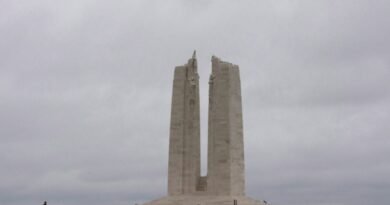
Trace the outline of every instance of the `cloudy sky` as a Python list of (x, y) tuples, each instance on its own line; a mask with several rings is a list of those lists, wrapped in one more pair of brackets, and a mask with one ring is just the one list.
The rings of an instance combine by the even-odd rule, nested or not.
[[(160, 197), (166, 194), (170, 104), (174, 66), (184, 64), (196, 48), (198, 55), (201, 88), (202, 144), (206, 146), (207, 120), (207, 83), (211, 65), (210, 58), (214, 55), (240, 66), (241, 74), (244, 116), (247, 194), (255, 199), (264, 199), (276, 205), (358, 205), (390, 203), (390, 0), (249, 0), (239, 1), (217, 0), (172, 0), (160, 1), (152, 0), (114, 1), (92, 0), (11, 0), (0, 0), (0, 205), (39, 205), (46, 199), (49, 205), (132, 205)], [(203, 175), (206, 169), (206, 150), (204, 146), (202, 152)]]

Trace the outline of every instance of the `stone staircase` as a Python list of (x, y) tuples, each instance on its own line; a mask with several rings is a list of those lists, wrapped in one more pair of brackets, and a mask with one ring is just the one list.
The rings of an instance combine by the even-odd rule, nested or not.
[(206, 191), (207, 187), (207, 176), (203, 176), (199, 178), (198, 183), (196, 189), (198, 191)]

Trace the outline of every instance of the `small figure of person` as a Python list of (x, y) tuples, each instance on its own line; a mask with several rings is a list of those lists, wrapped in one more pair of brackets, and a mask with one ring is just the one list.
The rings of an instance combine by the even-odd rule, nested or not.
[(48, 202), (44, 201), (43, 205), (47, 205), (47, 203)]

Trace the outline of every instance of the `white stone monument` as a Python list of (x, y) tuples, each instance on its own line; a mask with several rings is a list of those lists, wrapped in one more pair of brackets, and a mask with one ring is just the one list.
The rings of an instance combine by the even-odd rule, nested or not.
[(216, 57), (212, 56), (212, 72), (210, 76), (209, 89), (208, 170), (207, 176), (200, 176), (200, 120), (199, 97), (199, 76), (197, 72), (197, 61), (195, 53), (186, 65), (175, 67), (172, 100), (169, 151), (168, 182), (168, 196), (146, 203), (145, 205), (215, 205), (219, 204), (234, 205), (264, 205), (262, 201), (255, 200), (245, 196), (244, 154), (242, 109), (239, 70), (238, 66), (221, 60)]

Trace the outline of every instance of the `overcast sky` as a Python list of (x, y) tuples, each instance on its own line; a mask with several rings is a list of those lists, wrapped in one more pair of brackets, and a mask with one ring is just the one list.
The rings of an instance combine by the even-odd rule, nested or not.
[(174, 67), (185, 63), (197, 49), (201, 87), (202, 131), (202, 170), (205, 175), (208, 85), (212, 54), (240, 66), (243, 100), (247, 195), (257, 199), (264, 199), (275, 205), (349, 205), (390, 204), (390, 0), (255, 0), (251, 1), (203, 0), (130, 1), (76, 0), (0, 0), (0, 205), (39, 205), (46, 199), (49, 205), (132, 205), (166, 195), (169, 126), (173, 71)]

